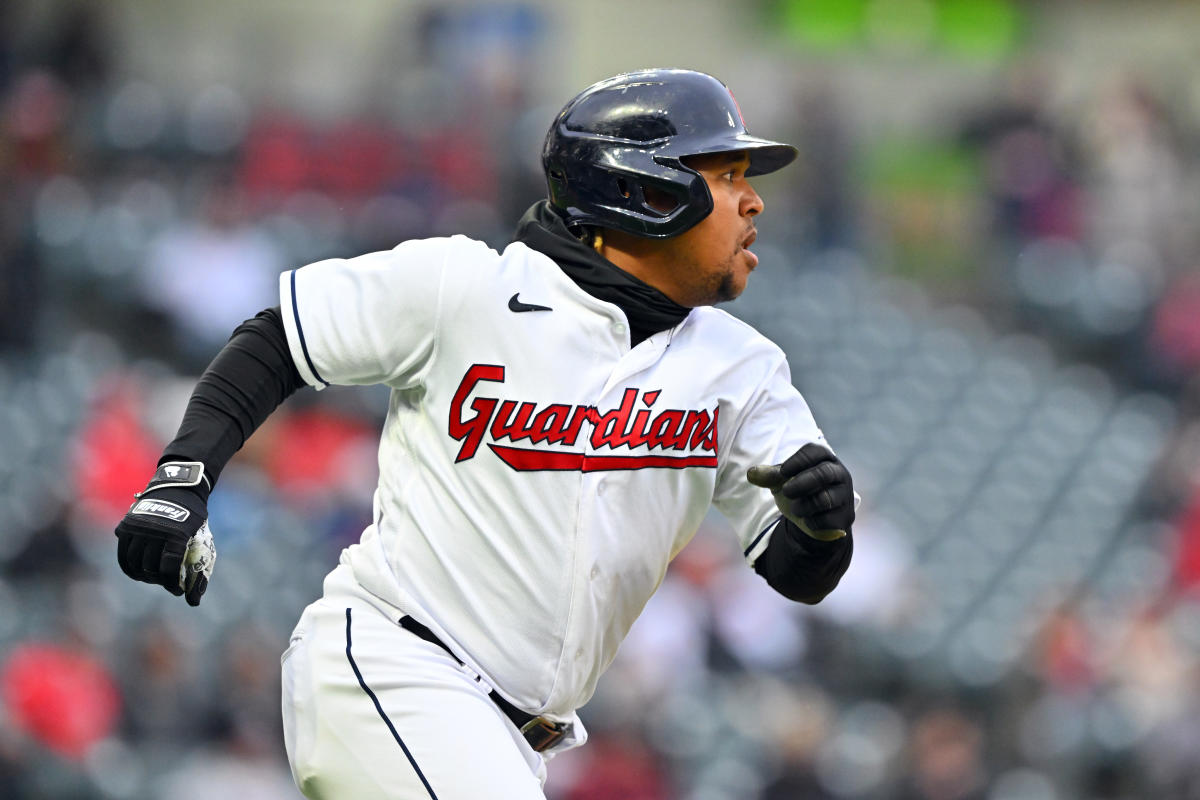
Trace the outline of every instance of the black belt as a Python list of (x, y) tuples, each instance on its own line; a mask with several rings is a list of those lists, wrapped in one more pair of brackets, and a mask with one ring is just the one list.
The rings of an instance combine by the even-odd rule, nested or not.
[[(534, 751), (541, 752), (558, 743), (566, 734), (569, 726), (565, 724), (551, 721), (543, 717), (531, 715), (517, 708), (493, 689), (488, 696), (514, 724)], [(432, 631), (409, 616), (400, 617), (399, 623), (403, 628), (424, 640), (440, 647), (450, 654), (460, 665), (464, 664)]]

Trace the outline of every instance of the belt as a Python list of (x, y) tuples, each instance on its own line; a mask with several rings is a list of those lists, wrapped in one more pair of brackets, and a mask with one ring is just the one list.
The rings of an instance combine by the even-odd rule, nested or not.
[[(546, 718), (529, 714), (519, 709), (499, 694), (496, 690), (492, 689), (488, 696), (497, 706), (516, 726), (532, 749), (536, 752), (542, 752), (557, 744), (568, 732), (570, 725), (552, 721)], [(424, 640), (440, 647), (444, 650), (461, 665), (466, 665), (429, 629), (408, 615), (400, 618), (399, 623), (404, 629)]]

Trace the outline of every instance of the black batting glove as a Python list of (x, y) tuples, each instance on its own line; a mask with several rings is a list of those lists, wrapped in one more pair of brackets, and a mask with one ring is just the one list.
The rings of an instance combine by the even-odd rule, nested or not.
[(823, 541), (832, 541), (846, 536), (854, 520), (857, 501), (850, 473), (842, 463), (828, 448), (816, 443), (808, 443), (780, 464), (752, 466), (747, 473), (747, 479), (751, 484), (770, 490), (781, 513), (810, 537)]
[(215, 547), (207, 523), (207, 498), (211, 488), (201, 462), (166, 462), (161, 464), (145, 490), (137, 495), (135, 501), (115, 530), (118, 541), (118, 562), (123, 572), (134, 580), (160, 585), (176, 596), (183, 595), (190, 606), (198, 605), (211, 577), (216, 555)]

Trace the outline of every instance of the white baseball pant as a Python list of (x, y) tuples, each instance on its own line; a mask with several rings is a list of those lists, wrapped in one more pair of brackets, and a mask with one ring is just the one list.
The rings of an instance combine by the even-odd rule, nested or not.
[(406, 631), (382, 609), (337, 587), (346, 583), (344, 574), (327, 578), (325, 596), (305, 609), (282, 659), (283, 712), (285, 744), (294, 779), (306, 797), (319, 800), (544, 800), (545, 763), (491, 700), (486, 689), (445, 650)]

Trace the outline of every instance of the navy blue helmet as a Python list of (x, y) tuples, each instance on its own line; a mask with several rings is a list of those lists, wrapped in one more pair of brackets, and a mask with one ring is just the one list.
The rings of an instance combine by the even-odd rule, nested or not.
[[(744, 150), (751, 157), (747, 176), (769, 173), (790, 164), (798, 154), (795, 147), (749, 135), (733, 95), (721, 81), (705, 73), (675, 69), (654, 69), (618, 75), (590, 86), (565, 105), (553, 121), (544, 144), (542, 158), (551, 204), (565, 215), (568, 226), (601, 226), (655, 239), (676, 236), (697, 224), (713, 210), (712, 197), (702, 176), (681, 162), (687, 156)], [(677, 205), (665, 212), (648, 203), (643, 188), (650, 187), (673, 198)]]

